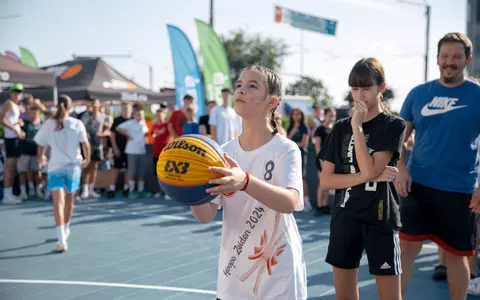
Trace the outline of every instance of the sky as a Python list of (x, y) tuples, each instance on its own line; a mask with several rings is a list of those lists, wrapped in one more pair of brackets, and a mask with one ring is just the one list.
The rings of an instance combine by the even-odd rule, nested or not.
[[(214, 7), (214, 28), (218, 35), (228, 35), (233, 30), (241, 28), (250, 33), (283, 40), (289, 45), (290, 55), (285, 59), (279, 72), (285, 85), (295, 81), (300, 73), (300, 30), (285, 24), (274, 23), (274, 4), (324, 18), (338, 20), (336, 36), (303, 31), (304, 75), (321, 79), (334, 99), (335, 105), (341, 105), (348, 88), (348, 73), (359, 58), (372, 56), (378, 58), (385, 68), (387, 85), (395, 91), (396, 99), (392, 104), (392, 111), (398, 111), (409, 91), (424, 80), (425, 26), (424, 7), (405, 4), (395, 0), (264, 0), (222, 1), (216, 0)], [(166, 24), (176, 25), (184, 31), (197, 51), (199, 47), (194, 18), (209, 22), (209, 0), (135, 0), (85, 0), (81, 1), (43, 0), (0, 0), (0, 53), (9, 50), (19, 54), (19, 46), (25, 47), (33, 53), (41, 67), (72, 59), (72, 55), (97, 56), (105, 55), (105, 60), (124, 75), (145, 87), (149, 86), (148, 64), (153, 66), (154, 90), (164, 87), (174, 87), (173, 65)], [(447, 32), (466, 32), (466, 0), (430, 0), (431, 10), (431, 22), (428, 79), (432, 80), (438, 77), (439, 72), (436, 63), (437, 42)], [(114, 58), (107, 55), (129, 55), (134, 58)], [(7, 15), (20, 15), (15, 18), (1, 18)], [(409, 0), (420, 4), (424, 0)]]

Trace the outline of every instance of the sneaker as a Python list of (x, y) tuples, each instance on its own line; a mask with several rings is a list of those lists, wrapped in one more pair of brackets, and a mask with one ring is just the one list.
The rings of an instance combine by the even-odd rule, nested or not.
[(302, 211), (307, 212), (308, 212), (312, 210), (312, 206), (311, 204), (308, 196), (305, 196), (304, 199), (304, 210)]
[(446, 267), (441, 265), (437, 265), (434, 270), (434, 272), (432, 275), (432, 279), (437, 280), (446, 280), (447, 278), (447, 269)]
[(101, 198), (101, 195), (93, 190), (92, 190), (88, 192), (90, 193), (89, 194), (91, 198), (95, 198), (96, 199)]
[(45, 196), (41, 190), (42, 189), (38, 189), (36, 194), (37, 198), (46, 200)]
[(28, 196), (26, 192), (22, 193), (18, 196), (18, 197), (23, 200), (29, 199), (28, 198)]
[(153, 196), (153, 198), (161, 198), (162, 194), (160, 193), (155, 193)]
[(35, 189), (29, 189), (28, 196), (31, 197), (35, 197), (36, 195)]
[(471, 280), (470, 279), (467, 292), (469, 295), (476, 296), (480, 296), (480, 278), (476, 278)]
[(137, 198), (138, 197), (138, 193), (136, 192), (132, 192), (128, 193), (128, 198), (132, 200)]
[(70, 233), (71, 233), (69, 228), (67, 229), (65, 229), (65, 240), (67, 241), (70, 235)]
[(314, 216), (318, 217), (323, 215), (323, 211), (322, 208), (317, 206), (314, 211)]
[(107, 193), (107, 198), (111, 199), (114, 198), (115, 198), (116, 192), (111, 190), (110, 189)]
[(172, 200), (172, 198), (166, 194), (164, 194), (164, 199), (168, 201)]
[(152, 195), (148, 192), (144, 191), (143, 192), (139, 192), (138, 194), (140, 198), (147, 198), (151, 196)]
[(21, 204), (23, 201), (23, 199), (18, 197), (14, 195), (9, 199), (3, 199), (3, 201), (2, 201), (4, 205), (12, 205)]
[(122, 193), (124, 197), (128, 197), (130, 193), (128, 189), (124, 189)]
[(81, 193), (80, 198), (84, 200), (90, 198), (90, 196), (88, 192), (82, 192), (82, 195)]
[(61, 243), (57, 243), (56, 246), (55, 252), (60, 253), (68, 251), (68, 247), (67, 243), (63, 244)]

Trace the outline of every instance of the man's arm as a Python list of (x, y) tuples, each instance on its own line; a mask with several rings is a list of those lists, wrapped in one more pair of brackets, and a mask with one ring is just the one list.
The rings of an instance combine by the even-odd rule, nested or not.
[(411, 191), (412, 179), (406, 167), (407, 163), (405, 159), (407, 147), (407, 142), (412, 133), (414, 127), (412, 122), (406, 121), (405, 137), (399, 161), (397, 165), (399, 172), (395, 180), (395, 186), (397, 191), (399, 195), (403, 197), (407, 197), (410, 191)]
[(179, 137), (178, 136), (175, 131), (173, 127), (173, 124), (172, 123), (168, 123), (168, 129), (170, 133), (170, 135), (171, 135), (175, 138)]

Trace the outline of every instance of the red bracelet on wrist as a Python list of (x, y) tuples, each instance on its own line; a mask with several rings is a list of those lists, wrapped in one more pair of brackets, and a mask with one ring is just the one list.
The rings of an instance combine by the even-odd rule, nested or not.
[(246, 176), (246, 181), (245, 186), (239, 191), (245, 191), (247, 188), (249, 183), (250, 177), (249, 173), (247, 172), (245, 172)]

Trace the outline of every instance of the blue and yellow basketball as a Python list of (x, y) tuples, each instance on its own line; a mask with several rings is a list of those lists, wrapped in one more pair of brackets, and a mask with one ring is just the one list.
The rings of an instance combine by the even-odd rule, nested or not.
[(199, 205), (207, 203), (211, 201), (216, 197), (205, 192), (206, 189), (215, 186), (208, 183), (210, 179), (221, 178), (222, 174), (208, 170), (210, 166), (227, 167), (227, 164), (223, 157), (224, 153), (220, 146), (213, 140), (204, 136), (193, 134), (179, 137), (175, 139), (166, 146), (160, 154), (156, 168), (162, 190), (171, 198), (180, 203), (191, 206)]

